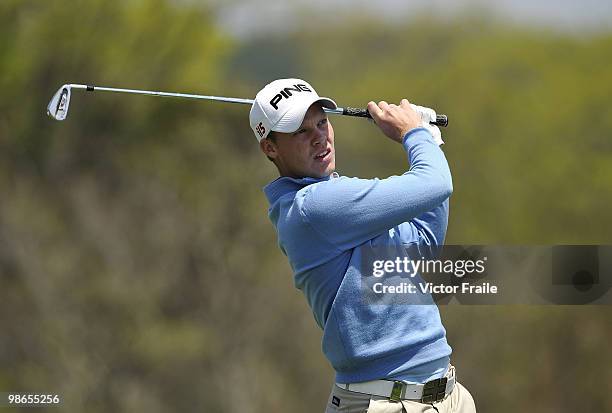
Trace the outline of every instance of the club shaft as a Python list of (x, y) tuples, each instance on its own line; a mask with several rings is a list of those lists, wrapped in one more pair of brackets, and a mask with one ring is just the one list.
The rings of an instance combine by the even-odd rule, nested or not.
[[(69, 86), (74, 89), (80, 89), (88, 91), (99, 91), (134, 94), (155, 96), (179, 98), (217, 101), (231, 103), (235, 103), (252, 105), (254, 101), (250, 99), (227, 97), (204, 95), (154, 91), (132, 89), (116, 88), (77, 84), (70, 84)], [(341, 115), (371, 118), (371, 116), (366, 109), (356, 108), (340, 108), (334, 109), (324, 108), (326, 113), (337, 114)], [(429, 122), (432, 124), (445, 127), (448, 123), (448, 119), (446, 115), (438, 114), (435, 122)]]
[(249, 99), (226, 97), (189, 94), (166, 92), (154, 91), (131, 89), (115, 88), (86, 85), (71, 84), (71, 88), (83, 89), (87, 91), (99, 91), (124, 93), (155, 96), (168, 97), (192, 99), (211, 100), (232, 103), (248, 104), (252, 106), (253, 100)]

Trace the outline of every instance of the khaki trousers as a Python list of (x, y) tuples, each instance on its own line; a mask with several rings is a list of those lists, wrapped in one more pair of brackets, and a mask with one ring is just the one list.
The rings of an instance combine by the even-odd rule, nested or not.
[(438, 402), (432, 403), (422, 403), (415, 401), (403, 400), (399, 402), (392, 402), (387, 398), (349, 391), (341, 388), (334, 384), (326, 408), (325, 413), (334, 413), (338, 412), (355, 413), (430, 413), (438, 412), (441, 413), (475, 413), (476, 411), (474, 400), (468, 390), (456, 381), (453, 390), (446, 398)]

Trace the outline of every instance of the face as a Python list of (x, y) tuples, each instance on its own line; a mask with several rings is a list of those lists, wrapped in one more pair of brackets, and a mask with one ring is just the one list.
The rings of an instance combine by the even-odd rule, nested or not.
[(304, 177), (320, 178), (330, 175), (335, 169), (334, 130), (320, 104), (316, 103), (309, 108), (301, 125), (296, 132), (290, 133), (274, 132), (275, 139), (263, 139), (260, 143), (261, 150), (275, 162), (281, 176), (288, 176), (297, 178)]

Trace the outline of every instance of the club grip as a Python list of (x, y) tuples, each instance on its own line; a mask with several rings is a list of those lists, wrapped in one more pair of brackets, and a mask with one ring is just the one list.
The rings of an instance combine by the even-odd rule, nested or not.
[(441, 114), (437, 114), (436, 117), (436, 121), (434, 122), (430, 122), (430, 124), (433, 124), (439, 127), (447, 127), (448, 125), (448, 119), (447, 115)]
[(350, 116), (361, 117), (372, 118), (370, 114), (367, 109), (347, 107), (343, 109), (343, 115)]
[[(348, 116), (363, 117), (368, 118), (372, 118), (370, 114), (367, 109), (346, 107), (347, 108), (343, 108), (342, 114)], [(430, 124), (435, 125), (441, 127), (446, 127), (448, 124), (448, 119), (447, 115), (441, 114), (437, 114), (435, 122), (430, 122)]]

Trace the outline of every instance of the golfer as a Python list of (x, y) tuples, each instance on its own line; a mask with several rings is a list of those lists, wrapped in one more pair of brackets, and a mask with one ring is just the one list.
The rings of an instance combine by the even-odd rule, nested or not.
[(250, 111), (250, 124), (263, 152), (277, 167), (280, 177), (263, 188), (270, 204), (269, 216), (276, 229), (280, 248), (288, 258), (293, 271), (295, 286), (303, 292), (323, 333), (322, 349), (337, 373), (325, 412), (476, 412), (472, 396), (457, 380), (454, 367), (450, 363), (451, 349), (436, 305), (376, 305), (363, 299), (363, 279), (373, 274), (363, 267), (364, 251), (372, 251), (376, 247), (414, 246), (425, 251), (443, 244), (448, 220), (449, 197), (452, 191), (451, 174), (445, 157), (439, 146), (442, 142), (439, 130), (422, 119), (427, 113), (426, 107), (419, 115), (404, 98), (399, 105), (369, 102), (368, 109), (376, 124), (386, 137), (400, 144), (406, 153), (410, 167), (400, 175), (382, 179), (363, 179), (340, 176), (335, 172), (334, 131), (323, 108), (337, 108), (334, 100), (320, 97), (310, 84), (300, 79), (279, 79), (265, 86), (257, 95)]

